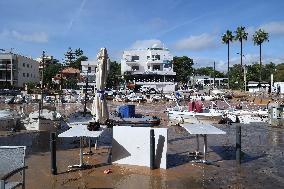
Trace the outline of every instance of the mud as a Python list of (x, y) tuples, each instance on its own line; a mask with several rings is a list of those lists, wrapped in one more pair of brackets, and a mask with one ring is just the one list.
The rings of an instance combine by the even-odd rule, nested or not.
[[(81, 171), (68, 171), (68, 165), (79, 163), (79, 144), (77, 140), (66, 141), (62, 140), (58, 141), (57, 161), (58, 171), (58, 175), (52, 176), (50, 172), (49, 133), (33, 132), (23, 131), (19, 133), (11, 133), (0, 137), (0, 145), (27, 145), (29, 150), (27, 156), (26, 163), (29, 167), (26, 173), (26, 188), (30, 189), (37, 188), (131, 188), (137, 189), (142, 188), (228, 188), (284, 188), (284, 128), (272, 128), (265, 124), (259, 124), (241, 125), (242, 131), (242, 161), (241, 165), (236, 164), (235, 157), (235, 140), (236, 136), (235, 129), (236, 125), (214, 125), (228, 133), (225, 135), (212, 135), (208, 136), (208, 159), (212, 161), (213, 165), (196, 164), (190, 161), (195, 158), (188, 153), (195, 150), (196, 146), (195, 136), (188, 134), (183, 128), (175, 126), (168, 126), (168, 119), (165, 113), (166, 108), (175, 104), (167, 102), (168, 103), (137, 104), (136, 108), (136, 112), (150, 115), (156, 115), (162, 119), (161, 126), (169, 128), (168, 135), (168, 170), (158, 169), (152, 171), (145, 167), (114, 165), (107, 164), (107, 161), (110, 149), (110, 143), (99, 143), (98, 149), (93, 156), (84, 156), (84, 161), (93, 166), (88, 169)], [(66, 116), (78, 109), (84, 109), (81, 104), (60, 106), (58, 110)], [(108, 107), (112, 110), (122, 103), (114, 103), (110, 102)], [(107, 169), (111, 169), (113, 173), (107, 174), (102, 173)], [(250, 105), (256, 108), (260, 105)]]

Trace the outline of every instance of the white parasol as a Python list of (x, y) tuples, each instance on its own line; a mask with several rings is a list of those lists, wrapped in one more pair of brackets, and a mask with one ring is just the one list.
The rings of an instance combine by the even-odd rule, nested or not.
[(97, 56), (98, 63), (96, 73), (96, 93), (95, 98), (93, 104), (93, 116), (94, 114), (96, 115), (96, 119), (95, 120), (100, 123), (105, 123), (106, 121), (109, 117), (109, 112), (108, 112), (106, 100), (104, 95), (105, 91), (106, 82), (108, 69), (109, 60), (106, 48), (101, 48), (101, 49)]

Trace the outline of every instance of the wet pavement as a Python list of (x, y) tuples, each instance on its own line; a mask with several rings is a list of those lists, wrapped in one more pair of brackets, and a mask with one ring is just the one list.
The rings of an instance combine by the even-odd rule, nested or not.
[[(100, 142), (97, 150), (93, 156), (84, 156), (84, 161), (93, 166), (88, 170), (69, 172), (67, 166), (73, 164), (78, 164), (79, 160), (79, 144), (77, 140), (70, 139), (66, 140), (62, 139), (58, 141), (57, 161), (58, 171), (59, 175), (51, 176), (50, 171), (49, 133), (43, 132), (35, 132), (7, 133), (0, 137), (0, 145), (24, 145), (28, 146), (28, 152), (26, 163), (29, 167), (26, 173), (26, 188), (97, 188), (180, 188), (276, 188), (284, 188), (284, 128), (272, 128), (265, 124), (259, 124), (241, 125), (242, 131), (242, 165), (237, 165), (235, 158), (235, 154), (236, 124), (230, 125), (214, 125), (228, 133), (225, 135), (208, 135), (208, 159), (212, 161), (215, 165), (207, 165), (192, 163), (195, 158), (188, 154), (196, 149), (196, 140), (194, 135), (189, 135), (183, 128), (176, 126), (168, 127), (168, 118), (164, 112), (167, 107), (174, 106), (176, 103), (166, 102), (162, 103), (142, 103), (136, 105), (136, 112), (151, 115), (155, 115), (161, 118), (161, 126), (169, 128), (168, 133), (168, 170), (158, 169), (151, 171), (149, 168), (134, 166), (111, 165), (107, 164), (110, 146), (110, 142)], [(78, 109), (83, 110), (82, 104), (67, 104), (58, 108), (59, 111), (66, 116)], [(109, 107), (112, 111), (118, 105), (123, 103), (109, 102)], [(107, 169), (111, 169), (113, 173), (107, 174), (102, 173)], [(37, 105), (32, 105), (25, 107), (30, 110)], [(19, 108), (17, 104), (13, 108)]]

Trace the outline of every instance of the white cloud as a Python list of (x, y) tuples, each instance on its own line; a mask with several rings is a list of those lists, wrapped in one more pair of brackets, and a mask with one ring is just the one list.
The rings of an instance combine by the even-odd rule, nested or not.
[(190, 50), (197, 51), (207, 49), (216, 46), (215, 41), (214, 43), (215, 37), (215, 36), (210, 34), (204, 33), (203, 34), (195, 36), (192, 35), (187, 38), (182, 39), (176, 42), (176, 44), (174, 45), (177, 50)]
[(283, 20), (282, 22), (277, 22), (273, 21), (275, 22), (270, 22), (262, 25), (258, 28), (264, 29), (267, 32), (271, 34), (284, 34), (284, 24)]
[(21, 41), (30, 42), (43, 43), (48, 42), (48, 35), (44, 32), (25, 33), (22, 33), (18, 31), (12, 30), (4, 30), (0, 33), (0, 37), (13, 38)]
[(131, 46), (131, 49), (142, 49), (149, 48), (155, 45), (155, 46), (162, 47), (163, 45), (161, 41), (157, 39), (150, 39), (148, 40), (138, 40), (134, 42)]
[(87, 1), (88, 0), (82, 0), (81, 4), (80, 5), (80, 6), (77, 11), (71, 19), (68, 25), (67, 30), (68, 31), (73, 27), (74, 21), (80, 17), (81, 13), (82, 12), (85, 5)]

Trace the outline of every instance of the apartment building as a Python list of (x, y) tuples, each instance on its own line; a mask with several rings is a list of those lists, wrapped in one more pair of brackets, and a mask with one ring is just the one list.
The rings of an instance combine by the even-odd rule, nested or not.
[(8, 86), (18, 87), (22, 88), (26, 84), (30, 82), (38, 84), (40, 82), (39, 69), (39, 62), (29, 57), (23, 56), (18, 54), (10, 53), (0, 53), (0, 85), (3, 89), (4, 88)]

